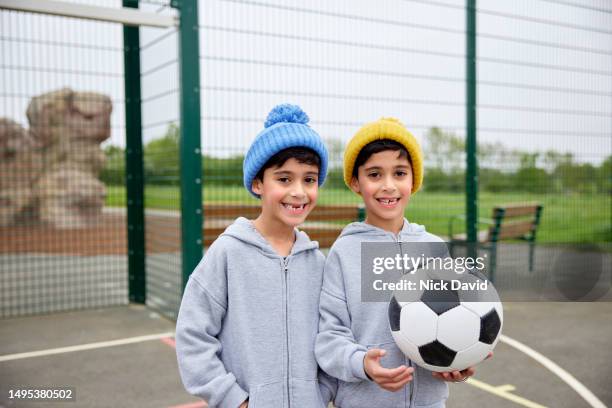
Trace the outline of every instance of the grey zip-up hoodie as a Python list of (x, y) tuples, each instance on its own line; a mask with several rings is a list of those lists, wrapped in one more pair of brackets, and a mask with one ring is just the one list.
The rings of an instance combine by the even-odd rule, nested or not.
[[(361, 302), (361, 263), (360, 250), (362, 242), (397, 242), (398, 253), (404, 253), (411, 242), (443, 242), (439, 237), (426, 232), (424, 226), (404, 221), (404, 225), (398, 236), (377, 227), (361, 222), (348, 224), (332, 247), (326, 259), (323, 286), (321, 294), (319, 333), (316, 340), (315, 351), (318, 363), (323, 370), (339, 380), (335, 403), (337, 408), (395, 408), (404, 407), (435, 408), (444, 407), (448, 394), (448, 388), (446, 383), (433, 377), (430, 371), (414, 365), (395, 344), (390, 331), (388, 320), (388, 302)], [(394, 392), (384, 390), (366, 376), (363, 364), (365, 354), (369, 348), (378, 348), (386, 350), (386, 354), (381, 360), (381, 366), (393, 368), (403, 365), (415, 367), (414, 379), (401, 390)]]
[(319, 315), (318, 306), (322, 281), (324, 257), (318, 249), (318, 243), (311, 241), (305, 233), (296, 230), (296, 240), (289, 256), (282, 258), (259, 233), (249, 220), (241, 217), (236, 220), (210, 247), (188, 281), (183, 297), (176, 325), (176, 348), (181, 378), (188, 392), (207, 401), (209, 407), (236, 408), (248, 397), (250, 408), (323, 408), (334, 395), (336, 382), (319, 370), (314, 355), (314, 343), (318, 328)]

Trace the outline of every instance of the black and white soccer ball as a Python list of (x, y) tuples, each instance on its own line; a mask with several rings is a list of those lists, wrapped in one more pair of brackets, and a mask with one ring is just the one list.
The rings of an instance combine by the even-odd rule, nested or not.
[[(398, 347), (416, 364), (429, 370), (438, 372), (462, 370), (482, 362), (494, 348), (498, 342), (503, 324), (503, 309), (496, 290), (489, 281), (486, 293), (479, 293), (469, 290), (421, 290), (408, 296), (396, 290), (391, 298), (388, 311), (391, 333)], [(477, 281), (479, 277), (466, 274), (464, 281)]]

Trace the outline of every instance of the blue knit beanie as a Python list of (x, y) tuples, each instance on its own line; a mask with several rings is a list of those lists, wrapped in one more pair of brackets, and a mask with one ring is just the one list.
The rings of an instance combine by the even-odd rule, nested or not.
[(265, 127), (256, 137), (246, 154), (243, 164), (244, 186), (256, 199), (261, 197), (252, 191), (252, 183), (257, 174), (270, 158), (282, 150), (293, 147), (304, 147), (313, 150), (320, 158), (318, 185), (322, 185), (327, 174), (328, 158), (328, 152), (320, 136), (307, 124), (309, 119), (306, 113), (297, 105), (281, 104), (271, 110), (264, 125)]

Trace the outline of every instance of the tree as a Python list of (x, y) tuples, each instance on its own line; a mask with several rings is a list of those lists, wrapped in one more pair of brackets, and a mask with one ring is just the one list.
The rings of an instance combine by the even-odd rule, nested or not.
[(465, 142), (459, 137), (450, 133), (446, 133), (438, 127), (432, 127), (425, 136), (425, 142), (424, 151), (426, 160), (432, 163), (433, 167), (441, 170), (446, 173), (451, 173), (459, 171), (462, 167), (465, 149)]
[(242, 155), (233, 156), (228, 158), (218, 158), (204, 155), (202, 162), (202, 168), (203, 178), (205, 185), (230, 186), (228, 185), (241, 186), (243, 183), (243, 167), (244, 156)]
[(338, 168), (342, 168), (343, 164), (344, 144), (341, 140), (336, 138), (331, 137), (325, 139), (324, 142), (327, 148), (329, 155), (329, 161), (328, 159), (330, 169), (340, 167)]
[(550, 190), (550, 178), (544, 169), (536, 167), (536, 165), (539, 153), (522, 153), (520, 160), (520, 167), (514, 176), (515, 182), (515, 189), (519, 191), (526, 191), (536, 193), (546, 192)]
[(106, 162), (104, 167), (100, 173), (100, 180), (107, 185), (125, 185), (125, 151), (120, 147), (112, 145), (104, 147), (104, 153), (106, 157)]
[(144, 148), (144, 163), (145, 179), (147, 183), (158, 184), (168, 184), (179, 185), (179, 144), (180, 130), (178, 126), (173, 123), (169, 125), (165, 135), (161, 138), (153, 140), (146, 144)]
[(601, 193), (608, 194), (612, 195), (612, 155), (610, 155), (601, 165), (599, 169), (599, 173), (597, 177), (598, 183), (598, 191)]

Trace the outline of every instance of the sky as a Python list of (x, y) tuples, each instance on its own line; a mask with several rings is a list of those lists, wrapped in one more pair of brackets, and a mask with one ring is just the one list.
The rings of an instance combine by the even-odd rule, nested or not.
[[(223, 157), (243, 153), (262, 126), (268, 112), (275, 104), (288, 102), (300, 105), (311, 118), (311, 125), (325, 138), (346, 142), (362, 124), (386, 116), (398, 117), (422, 143), (427, 130), (435, 125), (463, 137), (465, 133), (465, 1), (450, 0), (430, 1), (414, 0), (312, 0), (308, 2), (269, 0), (212, 0), (199, 2), (202, 126), (202, 145), (204, 153)], [(551, 150), (573, 153), (578, 161), (599, 163), (612, 153), (612, 5), (609, 1), (565, 0), (481, 0), (477, 1), (478, 140), (532, 152)], [(25, 114), (30, 97), (66, 86), (78, 90), (95, 91), (110, 95), (114, 104), (111, 139), (104, 143), (125, 146), (123, 88), (122, 28), (119, 24), (0, 11), (1, 83), (0, 117), (7, 116), (27, 126)], [(178, 90), (177, 35), (174, 29), (141, 29), (141, 63), (143, 103), (143, 131), (145, 142), (161, 136), (170, 122), (178, 121)], [(151, 3), (140, 7), (151, 12), (175, 13), (158, 0)], [(92, 0), (80, 3), (117, 7), (118, 1)]]

